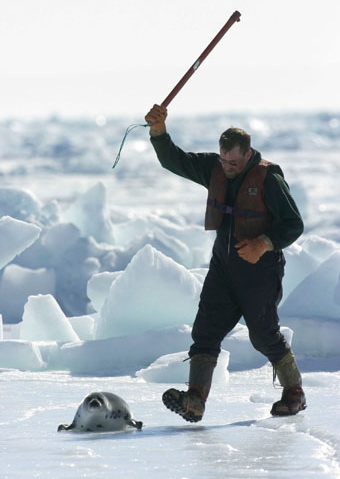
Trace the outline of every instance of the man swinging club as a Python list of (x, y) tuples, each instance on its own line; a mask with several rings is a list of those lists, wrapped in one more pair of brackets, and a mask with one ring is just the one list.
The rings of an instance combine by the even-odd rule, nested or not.
[(175, 145), (166, 131), (167, 110), (165, 106), (154, 105), (144, 118), (150, 126), (151, 142), (162, 166), (175, 174), (205, 186), (208, 190), (205, 229), (217, 231), (208, 273), (202, 290), (197, 314), (192, 331), (193, 343), (189, 349), (190, 365), (188, 392), (170, 389), (163, 394), (163, 401), (166, 407), (183, 417), (187, 421), (196, 422), (202, 419), (222, 341), (243, 316), (249, 331), (250, 340), (254, 347), (270, 360), (283, 390), (281, 399), (273, 404), (270, 414), (280, 416), (296, 414), (307, 407), (301, 377), (292, 351), (281, 332), (277, 312), (277, 307), (282, 297), (282, 282), (285, 261), (282, 249), (292, 244), (303, 232), (303, 222), (279, 166), (262, 159), (260, 153), (251, 147), (249, 134), (239, 128), (228, 128), (219, 139), (220, 153), (187, 153)]

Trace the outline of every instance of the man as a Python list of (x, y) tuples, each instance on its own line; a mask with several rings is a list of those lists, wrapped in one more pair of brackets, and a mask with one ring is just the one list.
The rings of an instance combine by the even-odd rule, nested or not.
[(195, 422), (202, 420), (222, 340), (235, 327), (242, 315), (248, 328), (250, 340), (255, 348), (267, 357), (271, 363), (283, 389), (281, 399), (272, 405), (271, 415), (293, 415), (306, 408), (306, 402), (301, 377), (291, 349), (280, 331), (277, 307), (282, 297), (282, 282), (285, 261), (281, 250), (293, 243), (303, 233), (303, 222), (279, 166), (261, 159), (261, 154), (250, 146), (250, 134), (238, 128), (229, 128), (219, 137), (220, 153), (187, 153), (176, 146), (166, 131), (167, 110), (164, 106), (154, 105), (145, 118), (150, 127), (151, 142), (162, 166), (176, 174), (205, 186), (208, 190), (208, 196), (205, 223), (206, 229), (217, 231), (208, 273), (202, 289), (198, 311), (192, 330), (193, 343), (189, 351), (190, 369), (188, 388), (187, 392), (170, 389), (163, 394), (163, 401), (166, 407), (183, 417), (186, 421)]

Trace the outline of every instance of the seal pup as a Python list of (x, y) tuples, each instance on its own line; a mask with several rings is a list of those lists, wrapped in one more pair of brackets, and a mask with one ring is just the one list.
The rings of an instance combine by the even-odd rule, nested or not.
[(96, 432), (119, 431), (123, 431), (130, 427), (142, 430), (143, 423), (133, 419), (131, 411), (127, 403), (120, 396), (107, 392), (93, 392), (84, 398), (76, 413), (72, 423), (68, 425), (64, 424), (59, 425), (58, 431), (73, 431)]

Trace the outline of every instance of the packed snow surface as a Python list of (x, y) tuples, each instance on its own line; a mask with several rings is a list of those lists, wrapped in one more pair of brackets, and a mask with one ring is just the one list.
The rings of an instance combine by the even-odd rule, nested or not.
[[(282, 390), (272, 387), (272, 370), (265, 358), (252, 347), (242, 320), (224, 340), (203, 422), (192, 426), (163, 407), (161, 393), (172, 385), (184, 390), (188, 374), (187, 352), (191, 342), (191, 329), (210, 258), (214, 234), (202, 230), (206, 190), (163, 170), (158, 164), (144, 129), (128, 139), (120, 164), (112, 172), (111, 165), (125, 126), (119, 120), (109, 120), (100, 127), (86, 120), (65, 121), (57, 118), (31, 122), (11, 120), (1, 123), (0, 254), (0, 317), (1, 441), (0, 469), (4, 479), (28, 477), (128, 479), (263, 478), (340, 478), (340, 352), (340, 232), (338, 195), (340, 166), (339, 149), (340, 115), (322, 113), (279, 117), (241, 115), (169, 120), (169, 130), (183, 149), (195, 151), (217, 151), (217, 135), (232, 123), (251, 131), (254, 147), (261, 150), (264, 158), (280, 163), (305, 221), (304, 236), (285, 250), (284, 294), (279, 310), (283, 335), (292, 346), (302, 371), (308, 409), (290, 418), (270, 418), (271, 404), (279, 398)], [(131, 406), (134, 416), (145, 423), (142, 431), (99, 434), (56, 433), (58, 424), (70, 423), (81, 400), (92, 391), (109, 391), (122, 397)]]
[[(303, 376), (309, 407), (303, 412), (287, 418), (272, 418), (269, 413), (272, 402), (278, 399), (281, 391), (271, 386), (271, 367), (263, 368), (231, 373), (228, 384), (213, 384), (203, 422), (192, 425), (165, 409), (160, 399), (163, 391), (170, 384), (156, 384), (129, 377), (80, 377), (61, 372), (38, 373), (3, 370), (1, 374), (3, 394), (0, 406), (1, 415), (0, 462), (2, 478), (7, 479), (27, 477), (62, 479), (93, 478), (98, 479), (207, 479), (244, 479), (261, 478), (280, 479), (293, 478), (338, 479), (340, 475), (339, 390), (340, 372), (307, 372)], [(120, 396), (127, 402), (136, 418), (144, 423), (142, 430), (113, 433), (85, 433), (57, 432), (58, 424), (71, 422), (80, 403), (89, 392), (108, 390)], [(175, 387), (183, 388), (183, 384), (172, 383)]]

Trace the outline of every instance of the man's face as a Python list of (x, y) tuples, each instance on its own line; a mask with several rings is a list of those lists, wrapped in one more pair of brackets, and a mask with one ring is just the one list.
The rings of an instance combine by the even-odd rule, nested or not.
[(235, 146), (232, 150), (226, 151), (220, 150), (220, 156), (219, 160), (222, 166), (223, 170), (225, 174), (228, 179), (232, 179), (234, 178), (243, 171), (250, 159), (252, 154), (251, 149), (249, 149), (244, 155), (240, 150), (240, 146)]

